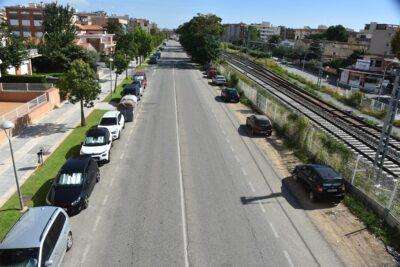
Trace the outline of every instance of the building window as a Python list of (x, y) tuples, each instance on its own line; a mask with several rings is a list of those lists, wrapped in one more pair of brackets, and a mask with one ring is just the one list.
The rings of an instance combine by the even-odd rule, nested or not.
[(375, 68), (376, 67), (378, 68), (382, 66), (382, 61), (378, 60), (377, 60), (375, 64)]
[(44, 35), (43, 34), (42, 32), (36, 32), (35, 36), (36, 34), (36, 37), (40, 38)]
[(18, 26), (19, 25), (19, 21), (16, 19), (11, 19), (9, 20), (10, 24), (10, 25), (14, 26)]
[(22, 20), (22, 25), (25, 26), (30, 26), (30, 20)]
[(12, 33), (16, 36), (20, 36), (20, 32), (18, 31), (13, 31)]
[(42, 26), (42, 20), (34, 20), (34, 26)]
[(7, 13), (12, 14), (17, 14), (19, 12), (15, 11), (10, 11)]
[(29, 15), (29, 12), (27, 11), (21, 11), (20, 13), (24, 15)]
[(25, 31), (23, 33), (23, 37), (31, 37), (31, 32)]

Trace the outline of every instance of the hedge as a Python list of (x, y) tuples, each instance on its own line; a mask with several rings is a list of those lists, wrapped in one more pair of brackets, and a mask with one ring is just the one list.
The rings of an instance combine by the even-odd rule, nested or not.
[(9, 83), (46, 83), (46, 77), (45, 75), (41, 75), (36, 74), (32, 75), (5, 75), (1, 77), (0, 78), (0, 82)]

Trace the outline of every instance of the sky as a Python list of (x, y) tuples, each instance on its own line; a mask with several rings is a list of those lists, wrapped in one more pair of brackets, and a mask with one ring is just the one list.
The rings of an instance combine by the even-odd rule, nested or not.
[[(58, 2), (64, 4), (68, 3), (79, 11), (87, 11), (104, 10), (110, 14), (125, 15), (138, 18), (147, 18), (157, 23), (160, 28), (168, 28), (172, 29), (189, 20), (198, 13), (212, 13), (221, 17), (223, 23), (235, 23), (239, 22), (250, 23), (258, 23), (264, 21), (268, 21), (275, 25), (283, 25), (288, 27), (301, 28), (305, 26), (316, 27), (320, 25), (332, 25), (341, 24), (356, 31), (362, 29), (365, 24), (373, 21), (381, 23), (400, 24), (400, 0), (124, 0), (58, 0)], [(25, 4), (31, 2), (41, 2), (32, 0), (0, 0), (0, 7), (18, 4)], [(42, 0), (42, 2), (51, 2), (48, 0)]]

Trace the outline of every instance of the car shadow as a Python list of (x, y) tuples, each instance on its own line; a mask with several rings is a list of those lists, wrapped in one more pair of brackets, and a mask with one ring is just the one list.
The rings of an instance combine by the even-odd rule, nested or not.
[(71, 147), (67, 153), (65, 155), (65, 159), (67, 160), (71, 157), (78, 156), (80, 151), (81, 145), (76, 145), (72, 147)]
[(49, 179), (38, 189), (31, 199), (33, 203), (33, 206), (41, 206), (46, 205), (46, 197), (50, 189), (54, 179)]
[(216, 95), (218, 96), (215, 96), (215, 100), (218, 102), (224, 103), (226, 101), (223, 101), (223, 99), (220, 95)]
[(246, 137), (255, 138), (265, 138), (268, 136), (264, 135), (252, 135), (251, 133), (251, 129), (246, 125), (244, 124), (239, 126), (238, 131), (239, 135)]

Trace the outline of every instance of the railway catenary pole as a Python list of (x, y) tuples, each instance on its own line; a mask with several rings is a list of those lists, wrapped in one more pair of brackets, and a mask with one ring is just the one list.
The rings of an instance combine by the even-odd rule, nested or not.
[(397, 110), (400, 98), (399, 87), (399, 78), (400, 72), (398, 69), (395, 74), (396, 78), (394, 84), (389, 107), (382, 129), (379, 145), (376, 152), (374, 162), (374, 168), (376, 172), (376, 181), (379, 181), (379, 177), (381, 176), (384, 163), (388, 150), (393, 123)]

